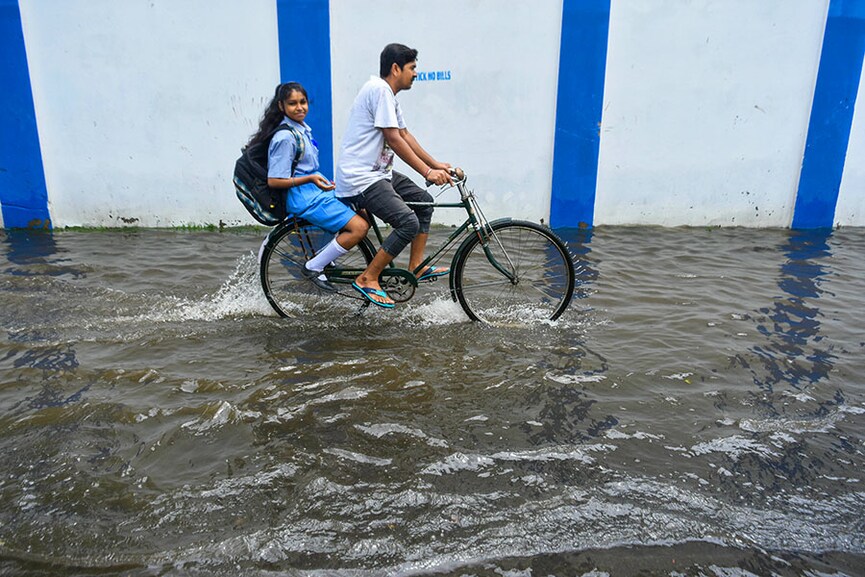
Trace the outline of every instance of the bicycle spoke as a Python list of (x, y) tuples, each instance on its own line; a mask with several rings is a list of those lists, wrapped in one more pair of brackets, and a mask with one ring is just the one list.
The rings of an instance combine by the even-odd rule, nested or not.
[[(479, 235), (466, 235), (454, 258), (451, 274), (451, 293), (471, 319), (494, 323), (557, 319), (567, 307), (573, 294), (575, 279), (573, 262), (566, 246), (549, 228), (527, 221), (504, 220), (488, 222), (474, 203), (482, 227)], [(269, 302), (280, 315), (301, 314), (330, 297), (338, 297), (338, 302), (365, 300), (349, 291), (339, 290), (332, 292), (323, 291), (302, 274), (301, 266), (332, 239), (333, 235), (308, 224), (290, 222), (282, 225), (271, 233), (262, 249), (260, 266), (262, 285)], [(374, 259), (375, 247), (366, 239), (323, 272), (335, 287), (345, 286)], [(458, 185), (463, 201), (474, 198), (464, 187), (464, 180)], [(392, 287), (392, 298), (399, 301), (397, 290)], [(467, 221), (455, 234), (462, 234), (468, 225)], [(445, 242), (445, 248), (455, 239), (453, 235)]]
[[(306, 261), (331, 240), (334, 235), (311, 225), (299, 226), (289, 223), (272, 233), (262, 253), (262, 261), (260, 267), (261, 279), (266, 297), (275, 310), (282, 316), (290, 316), (307, 313), (314, 307), (328, 303), (352, 302), (356, 300), (354, 295), (342, 291), (328, 292), (321, 290), (302, 274), (301, 267), (305, 265)], [(328, 269), (333, 275), (344, 269), (364, 270), (372, 258), (371, 250), (362, 243), (338, 259), (334, 266)], [(342, 279), (336, 277), (335, 282), (339, 283)]]
[(513, 283), (490, 260), (480, 243), (475, 240), (467, 245), (455, 267), (455, 295), (471, 318), (488, 322), (507, 322), (515, 320), (556, 319), (569, 303), (573, 290), (574, 280), (573, 265), (564, 245), (551, 231), (533, 223), (512, 221), (493, 225), (487, 249), (496, 264), (513, 274)]

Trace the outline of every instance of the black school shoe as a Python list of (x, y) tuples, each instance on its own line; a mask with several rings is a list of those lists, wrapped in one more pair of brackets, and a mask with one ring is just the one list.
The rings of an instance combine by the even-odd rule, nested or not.
[(315, 286), (321, 290), (329, 292), (336, 292), (336, 288), (326, 280), (319, 277), (323, 275), (323, 271), (315, 271), (308, 269), (305, 265), (301, 267), (302, 273), (306, 278), (312, 282)]

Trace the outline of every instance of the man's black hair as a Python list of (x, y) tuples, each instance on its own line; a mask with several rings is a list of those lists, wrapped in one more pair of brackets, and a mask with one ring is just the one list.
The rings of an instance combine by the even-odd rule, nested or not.
[(381, 78), (386, 78), (395, 62), (401, 70), (407, 64), (413, 61), (417, 60), (418, 51), (401, 44), (393, 43), (387, 45), (380, 54), (380, 74)]

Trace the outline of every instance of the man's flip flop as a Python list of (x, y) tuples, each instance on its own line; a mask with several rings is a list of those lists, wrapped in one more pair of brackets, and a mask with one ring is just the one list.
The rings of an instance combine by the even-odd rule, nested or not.
[(387, 294), (383, 291), (369, 287), (361, 287), (354, 281), (351, 286), (362, 295), (367, 300), (373, 304), (385, 308), (394, 308), (394, 303), (381, 302), (373, 299), (371, 295), (373, 295), (385, 298), (389, 298)]
[(442, 276), (444, 276), (450, 273), (450, 268), (441, 268), (433, 266), (430, 266), (421, 276), (417, 278), (418, 282), (429, 280)]

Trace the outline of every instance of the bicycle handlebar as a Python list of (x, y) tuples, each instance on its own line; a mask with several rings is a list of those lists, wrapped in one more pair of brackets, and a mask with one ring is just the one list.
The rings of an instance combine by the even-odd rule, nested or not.
[[(450, 175), (458, 182), (464, 181), (466, 177), (465, 173), (460, 167), (450, 168), (449, 171)], [(427, 187), (434, 185), (435, 183), (429, 180), (424, 180)]]

